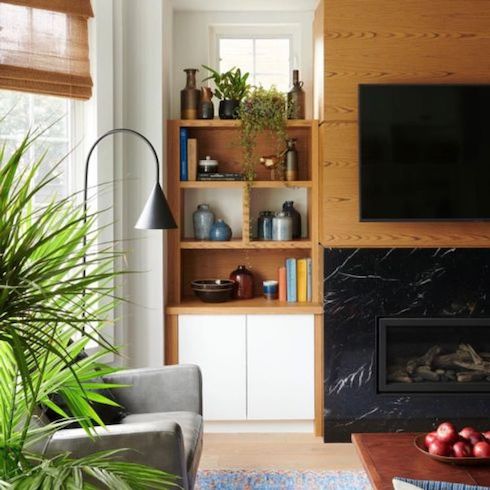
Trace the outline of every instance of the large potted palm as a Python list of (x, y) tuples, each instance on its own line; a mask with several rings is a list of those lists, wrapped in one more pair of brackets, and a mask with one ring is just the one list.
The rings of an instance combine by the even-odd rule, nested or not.
[[(26, 153), (40, 134), (28, 134), (11, 155), (0, 147), (0, 489), (135, 489), (168, 488), (176, 483), (172, 476), (158, 470), (118, 459), (119, 451), (98, 452), (82, 459), (75, 459), (68, 453), (49, 457), (42, 453), (45, 440), (75, 421), (92, 437), (96, 437), (94, 426), (103, 424), (93, 403), (114, 404), (113, 400), (97, 391), (103, 386), (97, 379), (116, 370), (100, 361), (108, 353), (118, 353), (103, 336), (107, 313), (115, 304), (113, 263), (117, 255), (110, 244), (96, 254), (89, 253), (97, 235), (96, 216), (91, 213), (85, 221), (82, 206), (70, 197), (39, 204), (37, 197), (55, 177), (56, 168), (42, 177), (40, 170), (42, 161), (25, 163)], [(42, 424), (42, 412), (47, 408), (58, 415), (58, 421)], [(99, 348), (89, 356), (79, 356), (89, 342)]]

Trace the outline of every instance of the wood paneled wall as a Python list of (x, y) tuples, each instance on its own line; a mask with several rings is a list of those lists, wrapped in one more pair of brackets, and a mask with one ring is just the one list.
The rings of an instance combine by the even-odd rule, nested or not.
[(321, 236), (322, 245), (332, 247), (369, 247), (452, 246), (490, 247), (490, 223), (450, 223), (446, 222), (416, 223), (359, 223), (357, 91), (359, 83), (490, 83), (490, 0), (323, 0), (324, 14), (324, 118), (321, 128), (323, 162), (322, 209), (323, 220)]

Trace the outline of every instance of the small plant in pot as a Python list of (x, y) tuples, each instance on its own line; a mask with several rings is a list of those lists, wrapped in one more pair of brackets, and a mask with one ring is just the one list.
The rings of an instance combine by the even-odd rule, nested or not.
[(241, 102), (248, 93), (251, 86), (247, 83), (249, 76), (249, 72), (242, 73), (240, 68), (233, 67), (226, 72), (221, 73), (207, 66), (201, 65), (212, 74), (202, 81), (206, 81), (212, 79), (215, 85), (215, 95), (220, 99), (219, 110), (219, 115), (220, 119), (234, 119), (238, 118), (238, 110)]

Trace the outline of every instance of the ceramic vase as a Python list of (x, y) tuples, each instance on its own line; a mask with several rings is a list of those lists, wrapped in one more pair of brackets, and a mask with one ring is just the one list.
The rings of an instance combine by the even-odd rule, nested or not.
[(301, 216), (299, 212), (294, 208), (294, 203), (295, 202), (291, 201), (284, 202), (282, 207), (283, 211), (286, 215), (291, 217), (292, 221), (292, 238), (297, 239), (301, 237)]
[(229, 241), (232, 236), (232, 231), (229, 225), (221, 219), (217, 219), (211, 227), (209, 235), (209, 239), (212, 241)]
[(214, 105), (212, 101), (213, 93), (210, 87), (201, 87), (201, 95), (199, 109), (199, 118), (202, 119), (209, 120), (214, 118)]
[(215, 220), (215, 215), (210, 209), (208, 204), (199, 204), (196, 211), (193, 212), (193, 218), (194, 236), (196, 240), (210, 240), (210, 232), (213, 224)]
[(200, 91), (196, 87), (196, 77), (197, 69), (188, 68), (183, 71), (186, 73), (186, 84), (185, 88), (181, 90), (181, 119), (197, 119), (198, 115), (198, 110), (200, 99)]
[(238, 115), (237, 111), (238, 111), (240, 104), (240, 100), (230, 99), (220, 100), (219, 109), (219, 115), (220, 119), (237, 119)]
[(288, 117), (290, 119), (305, 119), (305, 93), (303, 89), (303, 82), (299, 80), (299, 70), (293, 70), (293, 85), (291, 89), (287, 95), (288, 103), (288, 107), (291, 108)]
[(254, 278), (252, 273), (243, 265), (239, 265), (230, 275), (230, 279), (235, 281), (235, 288), (234, 297), (237, 299), (252, 299), (254, 295)]

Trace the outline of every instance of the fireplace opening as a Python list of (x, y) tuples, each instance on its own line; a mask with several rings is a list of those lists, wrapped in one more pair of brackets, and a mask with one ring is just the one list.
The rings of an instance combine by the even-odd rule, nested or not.
[(399, 318), (379, 317), (377, 321), (377, 356), (378, 392), (414, 393), (433, 392), (455, 393), (466, 392), (490, 392), (490, 318)]

